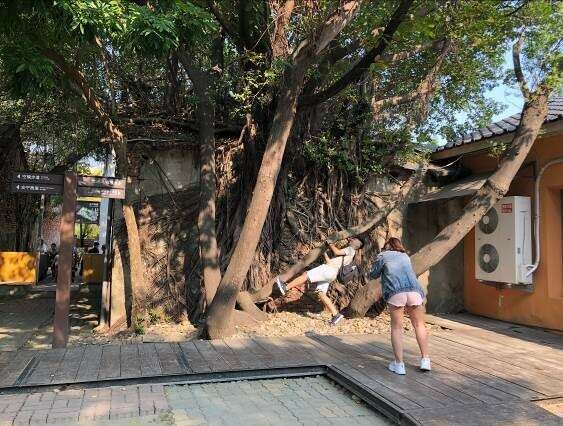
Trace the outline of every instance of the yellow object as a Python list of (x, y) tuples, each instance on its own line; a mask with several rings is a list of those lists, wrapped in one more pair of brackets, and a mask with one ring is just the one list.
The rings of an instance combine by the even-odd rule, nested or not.
[(83, 283), (101, 283), (103, 280), (103, 274), (104, 254), (85, 253), (82, 258), (83, 270)]
[(36, 280), (36, 263), (37, 258), (36, 253), (30, 252), (0, 252), (0, 284), (25, 285), (35, 284)]

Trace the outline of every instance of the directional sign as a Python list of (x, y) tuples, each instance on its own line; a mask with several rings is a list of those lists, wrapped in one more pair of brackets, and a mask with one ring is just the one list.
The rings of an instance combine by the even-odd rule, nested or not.
[(63, 185), (63, 175), (56, 174), (36, 173), (35, 172), (23, 172), (17, 172), (13, 173), (12, 180), (13, 182), (34, 183), (42, 184), (59, 185)]
[(78, 201), (76, 208), (76, 220), (84, 224), (99, 224), (100, 206), (100, 202)]
[(63, 190), (63, 185), (55, 185), (35, 183), (30, 183), (12, 182), (11, 187), (11, 192), (18, 193), (44, 194), (54, 195), (57, 194), (62, 194)]
[(95, 187), (79, 186), (77, 189), (77, 195), (81, 197), (97, 197), (119, 199), (125, 199), (125, 189), (120, 189)]
[(126, 184), (126, 180), (124, 179), (110, 177), (88, 176), (78, 176), (78, 187), (93, 187), (104, 188), (121, 189), (125, 189)]

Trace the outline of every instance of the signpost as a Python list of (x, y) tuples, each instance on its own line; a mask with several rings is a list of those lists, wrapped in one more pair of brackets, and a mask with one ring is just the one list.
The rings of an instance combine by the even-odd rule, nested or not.
[(11, 187), (11, 192), (18, 193), (38, 194), (43, 195), (55, 195), (62, 194), (64, 188), (60, 185), (42, 184), (36, 183), (32, 183), (12, 182)]
[(31, 183), (44, 184), (59, 185), (63, 185), (63, 175), (55, 174), (40, 173), (30, 172), (14, 172), (12, 180), (14, 182)]
[(55, 311), (54, 320), (53, 348), (63, 348), (67, 345), (69, 333), (69, 323), (70, 293), (72, 277), (72, 271), (74, 236), (75, 217), (76, 205), (76, 174), (72, 173), (65, 174), (64, 184), (62, 214), (60, 229), (60, 238), (58, 268), (57, 278)]
[[(69, 331), (70, 290), (72, 278), (72, 250), (74, 242), (74, 229), (77, 212), (77, 196), (91, 196), (116, 199), (125, 199), (125, 193), (126, 179), (91, 176), (78, 176), (74, 173), (69, 173), (62, 175), (28, 172), (15, 172), (12, 178), (11, 191), (17, 193), (63, 195), (62, 215), (60, 229), (60, 240), (54, 321), (53, 348), (59, 348), (66, 347), (68, 341)], [(85, 204), (97, 204), (95, 218), (91, 217), (92, 223), (97, 223), (99, 214), (99, 203), (89, 203)], [(78, 214), (84, 219), (89, 219), (88, 214), (85, 218), (79, 209)], [(85, 203), (80, 206), (84, 209)]]

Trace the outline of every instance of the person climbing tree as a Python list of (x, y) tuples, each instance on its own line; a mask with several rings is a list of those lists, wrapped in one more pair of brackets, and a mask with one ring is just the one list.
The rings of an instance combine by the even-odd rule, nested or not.
[(344, 269), (352, 263), (356, 253), (363, 245), (359, 239), (354, 238), (349, 240), (349, 245), (343, 249), (340, 249), (333, 244), (328, 245), (335, 257), (331, 258), (324, 252), (325, 263), (310, 270), (302, 274), (287, 284), (278, 276), (275, 281), (278, 288), (282, 295), (285, 295), (287, 291), (307, 283), (309, 287), (313, 290), (325, 308), (329, 310), (332, 316), (329, 324), (334, 325), (343, 319), (343, 315), (339, 313), (327, 294), (330, 284), (338, 278), (343, 275)]

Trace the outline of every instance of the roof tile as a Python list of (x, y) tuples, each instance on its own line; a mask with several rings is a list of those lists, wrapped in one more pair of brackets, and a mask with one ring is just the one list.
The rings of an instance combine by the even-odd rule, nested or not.
[[(458, 146), (475, 142), (484, 139), (490, 138), (507, 133), (513, 132), (517, 129), (522, 114), (518, 113), (497, 122), (490, 124), (483, 128), (475, 130), (461, 137), (454, 141), (449, 142), (443, 146), (436, 148), (436, 151), (443, 151)], [(561, 119), (563, 118), (563, 96), (558, 96), (551, 99), (548, 104), (549, 110), (545, 122), (550, 122)]]

